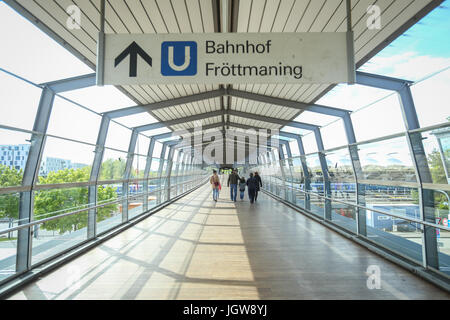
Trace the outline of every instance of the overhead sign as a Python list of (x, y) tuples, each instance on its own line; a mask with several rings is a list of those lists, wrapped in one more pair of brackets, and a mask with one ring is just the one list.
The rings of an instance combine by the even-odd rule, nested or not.
[(195, 83), (202, 84), (265, 83), (285, 83), (300, 84), (307, 83), (328, 84), (349, 82), (349, 72), (346, 33), (212, 33), (202, 34), (107, 34), (105, 38), (104, 77), (104, 84), (122, 85), (143, 84), (186, 84)]

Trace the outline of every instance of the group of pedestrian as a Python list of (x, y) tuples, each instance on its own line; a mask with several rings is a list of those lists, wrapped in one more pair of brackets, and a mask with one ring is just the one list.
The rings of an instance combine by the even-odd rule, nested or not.
[[(260, 176), (257, 172), (251, 173), (247, 180), (243, 177), (244, 176), (240, 177), (236, 169), (233, 169), (231, 173), (228, 178), (228, 187), (230, 187), (230, 197), (233, 202), (236, 202), (237, 196), (237, 190), (239, 185), (240, 197), (241, 201), (244, 199), (245, 189), (247, 187), (250, 203), (254, 203), (257, 199), (259, 190), (262, 186), (262, 181)], [(211, 184), (213, 189), (213, 200), (217, 201), (221, 187), (219, 178), (216, 170), (213, 170), (213, 174), (210, 179)]]

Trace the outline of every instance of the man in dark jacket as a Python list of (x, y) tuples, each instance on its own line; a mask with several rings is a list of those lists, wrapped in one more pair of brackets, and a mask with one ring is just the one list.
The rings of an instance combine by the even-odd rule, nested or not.
[(257, 201), (258, 193), (260, 191), (260, 187), (262, 187), (262, 181), (260, 176), (257, 171), (256, 173), (255, 171), (254, 178), (256, 179), (257, 183), (255, 194), (255, 199), (253, 200)]
[(229, 176), (228, 181), (228, 185), (230, 188), (230, 192), (231, 200), (235, 202), (236, 202), (237, 192), (237, 185), (239, 181), (240, 178), (235, 169), (234, 169), (230, 175)]
[(250, 201), (252, 203), (254, 202), (255, 192), (256, 194), (257, 181), (254, 177), (253, 173), (250, 173), (250, 177), (247, 181), (246, 183), (248, 188), (248, 192)]

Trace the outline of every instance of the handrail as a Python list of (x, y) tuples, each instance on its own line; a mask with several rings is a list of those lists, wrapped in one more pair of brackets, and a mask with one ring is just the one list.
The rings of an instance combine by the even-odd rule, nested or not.
[(317, 196), (324, 199), (337, 202), (351, 206), (366, 210), (368, 210), (382, 214), (413, 222), (432, 227), (448, 231), (450, 231), (450, 228), (444, 226), (413, 218), (407, 217), (400, 215), (390, 213), (380, 210), (363, 206), (357, 204), (351, 203), (333, 198), (327, 197), (319, 194), (298, 189), (293, 188), (293, 187), (288, 186), (286, 187), (306, 194), (311, 195)]
[[(0, 230), (0, 235), (3, 234), (8, 233), (30, 227), (50, 221), (87, 211), (91, 209), (95, 209), (107, 206), (112, 204), (119, 203), (126, 199), (127, 200), (133, 200), (139, 198), (148, 194), (152, 194), (166, 189), (164, 188), (159, 188), (147, 193), (143, 192), (138, 194), (134, 194), (130, 196), (126, 197), (123, 196), (113, 201), (108, 202), (93, 206), (86, 204), (88, 207), (81, 209), (62, 214), (55, 216), (34, 221), (14, 227)], [(184, 184), (191, 183), (197, 179), (192, 179), (179, 184)], [(63, 209), (62, 211), (68, 209)]]

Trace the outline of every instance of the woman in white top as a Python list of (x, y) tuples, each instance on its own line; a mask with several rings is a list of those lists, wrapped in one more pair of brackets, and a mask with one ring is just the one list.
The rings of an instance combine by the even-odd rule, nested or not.
[(217, 202), (218, 196), (219, 198), (220, 180), (216, 170), (213, 170), (213, 174), (210, 179), (210, 182), (212, 186), (213, 190), (213, 200)]

